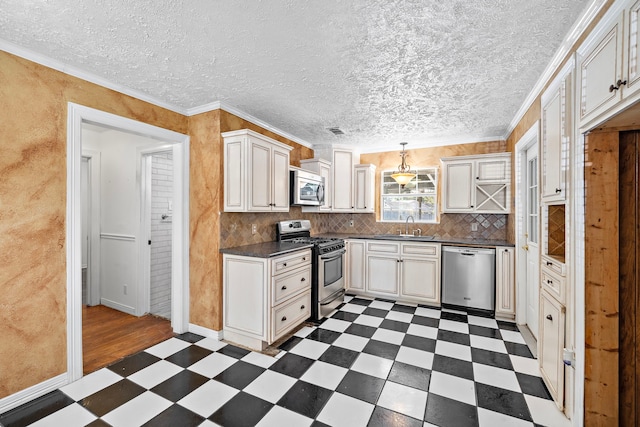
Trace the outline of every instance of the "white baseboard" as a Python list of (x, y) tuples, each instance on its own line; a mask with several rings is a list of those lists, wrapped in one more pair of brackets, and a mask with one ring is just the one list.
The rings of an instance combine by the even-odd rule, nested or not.
[(67, 373), (64, 373), (45, 381), (13, 394), (1, 399), (0, 400), (0, 414), (1, 414), (21, 405), (37, 398), (68, 384), (69, 382), (69, 377)]
[(212, 338), (218, 340), (223, 340), (223, 331), (218, 331), (207, 328), (197, 325), (189, 323), (188, 327), (188, 331), (192, 333), (204, 336), (208, 338)]
[(135, 308), (104, 298), (101, 298), (100, 304), (104, 305), (108, 307), (122, 312), (136, 316), (135, 309)]

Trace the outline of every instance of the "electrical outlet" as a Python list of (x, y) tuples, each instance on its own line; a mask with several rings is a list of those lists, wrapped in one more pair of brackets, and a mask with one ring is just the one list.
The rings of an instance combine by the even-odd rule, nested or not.
[(252, 234), (256, 234), (257, 232), (257, 224), (252, 224), (251, 228), (251, 232)]
[(352, 218), (349, 222), (349, 226), (352, 227), (354, 227), (354, 221)]
[(478, 230), (478, 224), (476, 223), (472, 223), (471, 226), (471, 231), (474, 232)]
[(123, 288), (124, 295), (127, 295), (127, 285), (125, 284), (124, 283)]

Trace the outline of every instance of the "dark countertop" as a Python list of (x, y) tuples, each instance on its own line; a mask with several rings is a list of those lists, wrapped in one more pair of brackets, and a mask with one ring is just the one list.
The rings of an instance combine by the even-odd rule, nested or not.
[(268, 242), (220, 249), (219, 253), (243, 256), (261, 258), (269, 258), (300, 250), (313, 247), (313, 244), (304, 243), (276, 242)]
[(318, 234), (319, 237), (327, 237), (349, 239), (385, 240), (403, 242), (428, 242), (454, 245), (467, 246), (494, 247), (499, 246), (512, 247), (516, 244), (505, 241), (481, 239), (460, 239), (444, 238), (437, 236), (426, 236), (406, 237), (388, 234), (380, 235), (351, 234), (343, 233), (331, 233), (329, 234)]

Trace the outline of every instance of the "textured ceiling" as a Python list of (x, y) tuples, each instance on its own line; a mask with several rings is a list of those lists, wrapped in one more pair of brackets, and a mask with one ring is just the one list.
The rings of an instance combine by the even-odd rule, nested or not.
[[(456, 140), (476, 141), (504, 137), (510, 122), (589, 0), (295, 0), (54, 0), (0, 0), (0, 38), (186, 111), (219, 100), (312, 144), (337, 143), (355, 145), (367, 149), (397, 147), (401, 140), (422, 146)], [(339, 126), (347, 134), (335, 137), (326, 128)]]

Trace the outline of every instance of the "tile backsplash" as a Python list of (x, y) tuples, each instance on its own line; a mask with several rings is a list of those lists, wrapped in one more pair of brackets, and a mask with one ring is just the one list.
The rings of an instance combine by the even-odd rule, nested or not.
[[(276, 240), (275, 227), (276, 222), (291, 219), (306, 219), (311, 221), (312, 233), (316, 234), (329, 233), (352, 234), (396, 234), (398, 229), (404, 230), (405, 224), (396, 222), (392, 223), (376, 221), (375, 214), (332, 214), (302, 213), (301, 207), (291, 207), (289, 212), (259, 213), (234, 213), (224, 212), (220, 213), (221, 236), (220, 241), (220, 247), (224, 248), (271, 241)], [(434, 235), (441, 238), (464, 239), (479, 239), (507, 241), (507, 214), (441, 214), (440, 224), (409, 224), (409, 230), (421, 229), (423, 235)], [(256, 224), (257, 230), (256, 234), (251, 233), (252, 224)], [(471, 231), (472, 223), (477, 223), (477, 231)], [(355, 222), (353, 228), (349, 224), (351, 219)]]

